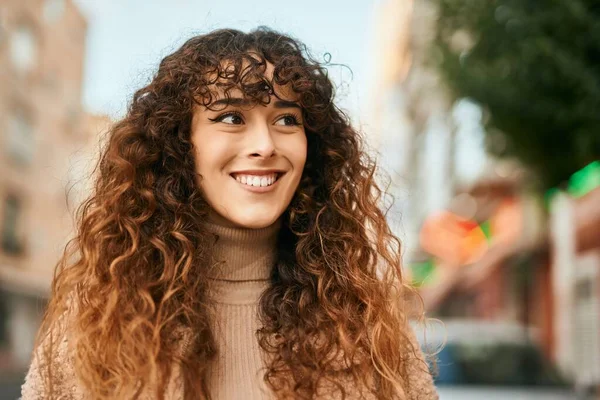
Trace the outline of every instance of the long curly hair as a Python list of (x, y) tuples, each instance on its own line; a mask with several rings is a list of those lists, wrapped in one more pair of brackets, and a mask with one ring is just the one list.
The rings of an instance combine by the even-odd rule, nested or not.
[[(390, 232), (382, 202), (387, 194), (375, 183), (376, 164), (366, 153), (360, 134), (352, 128), (347, 116), (333, 104), (334, 88), (327, 74), (326, 65), (315, 60), (300, 42), (264, 27), (248, 33), (226, 29), (194, 37), (163, 59), (151, 82), (135, 93), (125, 117), (111, 127), (96, 168), (92, 195), (77, 209), (77, 236), (68, 243), (56, 269), (51, 296), (38, 337), (38, 346), (52, 333), (55, 344), (67, 336), (78, 378), (93, 399), (136, 398), (147, 389), (162, 400), (176, 361), (181, 364), (185, 399), (210, 398), (205, 373), (217, 352), (210, 322), (212, 309), (207, 289), (210, 252), (216, 238), (203, 226), (210, 208), (200, 192), (195, 167), (195, 151), (189, 135), (195, 105), (209, 106), (216, 96), (237, 89), (254, 102), (269, 102), (274, 84), (292, 88), (303, 110), (308, 152), (303, 178), (284, 216), (278, 242), (278, 261), (273, 271), (271, 284), (260, 300), (260, 317), (263, 327), (257, 334), (261, 348), (272, 356), (263, 378), (279, 398), (312, 399), (326, 383), (334, 391), (348, 395), (348, 379), (360, 390), (382, 399), (400, 398), (409, 383), (404, 360), (414, 348), (409, 335), (406, 297), (413, 289), (403, 281), (399, 240)], [(185, 329), (194, 332), (188, 352), (180, 352), (180, 335)], [(267, 62), (275, 66), (272, 78), (265, 75)], [(53, 347), (48, 345), (44, 356), (51, 360)]]

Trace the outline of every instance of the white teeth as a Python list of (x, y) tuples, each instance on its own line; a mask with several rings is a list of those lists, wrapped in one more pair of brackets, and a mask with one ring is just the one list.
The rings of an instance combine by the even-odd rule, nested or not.
[(274, 173), (269, 175), (264, 176), (246, 175), (234, 175), (235, 179), (239, 182), (251, 186), (260, 187), (264, 187), (269, 186), (275, 183), (277, 179), (277, 175), (278, 174)]

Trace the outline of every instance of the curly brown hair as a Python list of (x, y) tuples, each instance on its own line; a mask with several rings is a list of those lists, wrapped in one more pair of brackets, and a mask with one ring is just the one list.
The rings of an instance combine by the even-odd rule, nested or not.
[[(87, 393), (96, 399), (138, 398), (143, 389), (150, 389), (162, 399), (175, 362), (181, 363), (186, 399), (210, 398), (206, 380), (207, 368), (217, 352), (210, 323), (212, 310), (207, 291), (210, 250), (216, 239), (204, 227), (209, 208), (198, 187), (190, 129), (194, 107), (199, 104), (210, 106), (217, 92), (226, 94), (235, 89), (254, 102), (269, 102), (272, 85), (291, 86), (302, 108), (308, 147), (306, 166), (298, 190), (284, 215), (277, 250), (279, 259), (273, 271), (271, 284), (261, 298), (260, 315), (263, 328), (257, 333), (261, 349), (274, 355), (263, 377), (279, 398), (312, 399), (324, 381), (342, 394), (348, 394), (343, 383), (350, 379), (362, 390), (382, 399), (400, 398), (408, 383), (404, 357), (414, 349), (408, 334), (406, 294), (413, 290), (402, 278), (400, 243), (390, 230), (380, 203), (385, 194), (375, 182), (376, 165), (363, 148), (363, 141), (344, 113), (333, 104), (334, 89), (324, 64), (317, 62), (300, 42), (264, 27), (245, 33), (227, 28), (191, 38), (172, 54), (164, 58), (151, 82), (136, 92), (124, 118), (112, 126), (98, 164), (93, 193), (77, 211), (77, 236), (68, 244), (56, 270), (51, 297), (38, 338), (38, 346), (50, 332), (59, 338), (67, 336), (73, 352), (73, 365)], [(184, 328), (195, 331), (189, 352), (180, 353), (178, 335)], [(51, 371), (46, 371), (48, 397), (53, 398)], [(265, 77), (266, 63), (274, 65), (272, 80)], [(52, 346), (46, 346), (45, 357), (52, 358)]]

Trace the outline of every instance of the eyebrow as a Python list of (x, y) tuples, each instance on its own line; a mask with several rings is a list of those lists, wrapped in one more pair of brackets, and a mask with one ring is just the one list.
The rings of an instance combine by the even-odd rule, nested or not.
[[(210, 106), (216, 105), (235, 106), (247, 106), (252, 103), (250, 100), (241, 98), (225, 98), (217, 100), (210, 104)], [(298, 103), (292, 101), (280, 100), (276, 100), (273, 104), (274, 107), (279, 109), (288, 108), (294, 108), (303, 109)]]

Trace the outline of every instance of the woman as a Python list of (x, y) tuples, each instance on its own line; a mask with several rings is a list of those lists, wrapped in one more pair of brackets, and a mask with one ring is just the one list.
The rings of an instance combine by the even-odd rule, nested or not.
[(257, 399), (368, 398), (391, 399), (437, 399), (431, 377), (408, 325), (405, 299), (411, 288), (402, 282), (399, 242), (391, 233), (378, 204), (381, 194), (374, 180), (375, 166), (362, 151), (359, 136), (333, 102), (333, 88), (324, 68), (308, 56), (304, 47), (293, 39), (265, 28), (247, 34), (234, 30), (220, 30), (188, 40), (180, 49), (163, 59), (152, 83), (136, 92), (125, 118), (113, 126), (99, 163), (93, 196), (79, 209), (77, 238), (71, 242), (57, 268), (51, 299), (40, 330), (34, 358), (23, 389), (23, 400), (38, 398), (115, 399)]

